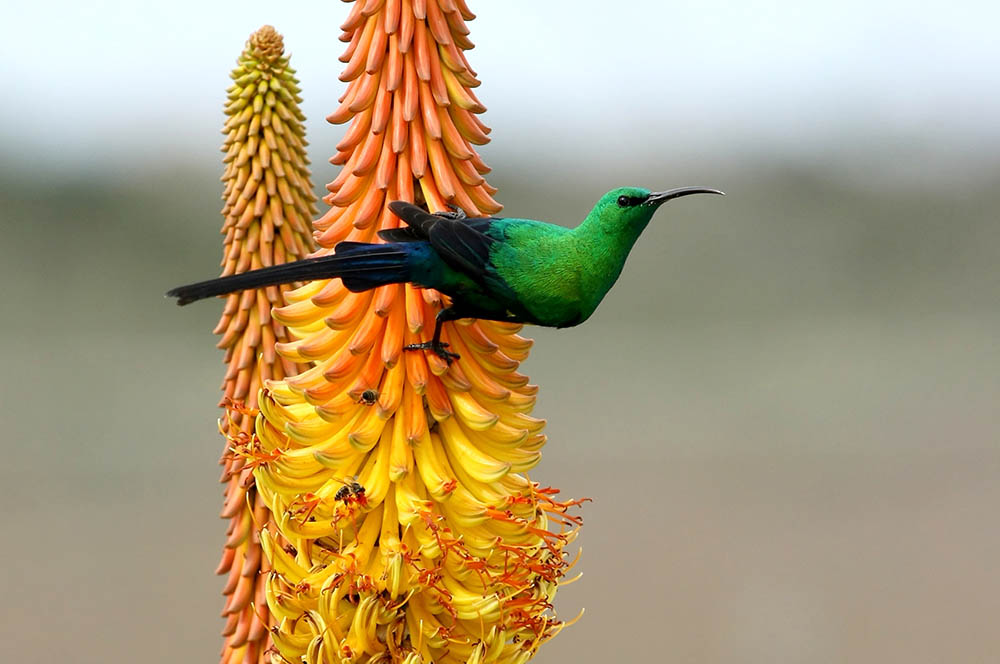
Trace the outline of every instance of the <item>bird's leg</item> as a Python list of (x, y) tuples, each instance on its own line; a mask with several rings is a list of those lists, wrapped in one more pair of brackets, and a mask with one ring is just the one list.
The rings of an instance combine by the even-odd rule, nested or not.
[(463, 317), (452, 308), (446, 308), (438, 312), (435, 318), (435, 326), (433, 335), (431, 341), (408, 345), (404, 346), (404, 350), (430, 350), (446, 361), (446, 363), (450, 365), (452, 361), (460, 357), (458, 354), (445, 350), (449, 344), (441, 342), (440, 339), (442, 328), (444, 322), (456, 320)]
[(451, 211), (442, 211), (434, 213), (434, 216), (437, 216), (453, 220), (462, 220), (467, 218), (465, 211), (460, 208), (450, 205)]

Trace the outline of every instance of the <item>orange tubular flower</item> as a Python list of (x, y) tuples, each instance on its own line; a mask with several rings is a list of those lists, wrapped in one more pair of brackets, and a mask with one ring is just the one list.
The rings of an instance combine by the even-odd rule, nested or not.
[[(283, 39), (271, 26), (264, 26), (250, 37), (234, 71), (226, 105), (224, 193), (223, 276), (300, 259), (313, 249), (309, 223), (316, 211), (309, 174), (296, 78), (283, 53)], [(222, 337), (217, 346), (225, 350), (228, 369), (222, 386), (226, 413), (219, 425), (228, 442), (220, 462), (224, 468), (221, 480), (226, 486), (222, 517), (230, 520), (229, 531), (218, 573), (227, 574), (224, 637), (222, 664), (264, 662), (269, 639), (262, 561), (258, 528), (270, 520), (268, 509), (253, 485), (252, 464), (247, 465), (259, 390), (263, 382), (303, 372), (309, 364), (276, 356), (274, 343), (289, 341), (285, 326), (271, 318), (271, 307), (289, 287), (283, 286), (229, 295), (216, 332)]]
[[(449, 366), (433, 353), (403, 352), (403, 346), (428, 339), (443, 296), (406, 285), (388, 285), (363, 293), (348, 292), (339, 280), (313, 282), (286, 295), (287, 304), (272, 313), (298, 340), (277, 345), (286, 361), (313, 366), (297, 376), (268, 382), (262, 392), (254, 437), (241, 448), (274, 521), (259, 532), (266, 562), (266, 600), (273, 619), (274, 662), (520, 663), (529, 660), (540, 645), (563, 627), (551, 608), (556, 589), (571, 564), (565, 552), (581, 521), (566, 512), (580, 501), (562, 501), (524, 476), (540, 460), (544, 421), (530, 417), (537, 389), (517, 370), (532, 342), (517, 335), (518, 325), (468, 320), (445, 326), (445, 339), (462, 358)], [(314, 223), (321, 256), (343, 241), (377, 242), (376, 232), (400, 224), (386, 206), (392, 200), (414, 201), (435, 212), (458, 206), (474, 218), (500, 211), (483, 176), (489, 170), (472, 146), (486, 143), (488, 130), (475, 115), (485, 110), (470, 89), (479, 84), (463, 53), (472, 47), (465, 22), (473, 18), (463, 0), (357, 0), (343, 26), (346, 91), (330, 122), (352, 122), (331, 161), (342, 166), (325, 199), (332, 208)]]

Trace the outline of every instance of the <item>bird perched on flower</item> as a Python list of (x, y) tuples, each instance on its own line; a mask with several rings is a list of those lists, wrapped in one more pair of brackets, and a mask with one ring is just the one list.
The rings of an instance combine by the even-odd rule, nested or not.
[(450, 362), (455, 356), (441, 340), (442, 323), (467, 317), (561, 328), (578, 325), (590, 317), (620, 275), (630, 251), (660, 205), (676, 197), (704, 193), (724, 195), (722, 191), (701, 187), (686, 187), (657, 193), (636, 186), (612, 189), (600, 199), (580, 225), (572, 229), (535, 220), (491, 217), (468, 219), (458, 212), (432, 214), (415, 205), (397, 200), (388, 206), (408, 226), (378, 232), (384, 243), (340, 242), (332, 255), (315, 257), (179, 287), (167, 292), (182, 305), (203, 298), (272, 285), (340, 277), (348, 290), (359, 292), (394, 283), (410, 283), (439, 291), (451, 297), (451, 305), (438, 311), (432, 340), (407, 346), (407, 350), (430, 350)]

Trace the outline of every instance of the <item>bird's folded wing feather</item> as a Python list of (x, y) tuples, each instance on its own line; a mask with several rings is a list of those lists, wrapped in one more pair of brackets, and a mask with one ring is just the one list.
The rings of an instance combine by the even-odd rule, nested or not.
[[(487, 219), (466, 221), (447, 218), (429, 213), (412, 204), (400, 201), (395, 201), (389, 204), (390, 209), (407, 224), (408, 228), (380, 232), (380, 237), (389, 241), (408, 241), (423, 240), (429, 242), (437, 254), (452, 267), (477, 280), (482, 280), (490, 264), (490, 249), (495, 240), (482, 232), (479, 227), (486, 229), (493, 220)], [(489, 221), (483, 226), (480, 221)]]
[(378, 231), (378, 236), (387, 242), (405, 242), (426, 241), (427, 237), (422, 234), (419, 230), (411, 227), (388, 229)]
[(408, 229), (399, 229), (416, 234), (422, 239), (427, 239), (430, 227), (443, 218), (434, 215), (411, 203), (403, 201), (393, 201), (388, 204), (389, 209), (409, 227)]

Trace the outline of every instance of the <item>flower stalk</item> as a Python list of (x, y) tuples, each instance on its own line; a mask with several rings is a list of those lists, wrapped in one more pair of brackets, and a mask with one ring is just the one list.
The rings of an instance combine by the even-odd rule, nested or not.
[[(282, 36), (266, 25), (250, 36), (234, 70), (225, 108), (227, 119), (224, 128), (224, 208), (222, 276), (303, 258), (313, 249), (310, 222), (316, 211), (305, 150), (303, 115), (299, 109), (298, 84), (284, 51)], [(215, 333), (221, 336), (217, 347), (224, 349), (227, 369), (222, 385), (224, 414), (219, 427), (227, 441), (221, 460), (225, 497), (221, 516), (230, 522), (218, 574), (226, 574), (222, 664), (266, 662), (270, 622), (265, 599), (266, 561), (262, 555), (259, 528), (273, 520), (257, 490), (251, 468), (247, 466), (245, 457), (234, 452), (233, 441), (242, 445), (251, 438), (260, 387), (266, 382), (302, 372), (309, 364), (277, 356), (274, 345), (290, 341), (286, 327), (271, 316), (271, 309), (291, 287), (281, 286), (229, 295)]]
[[(545, 421), (530, 416), (538, 390), (518, 369), (532, 345), (513, 324), (469, 320), (446, 324), (443, 338), (461, 358), (449, 366), (434, 353), (404, 352), (403, 346), (427, 340), (444, 299), (439, 293), (399, 284), (351, 294), (337, 279), (313, 282), (284, 295), (287, 305), (273, 308), (273, 319), (289, 328), (291, 340), (275, 343), (282, 360), (308, 369), (264, 384), (253, 434), (231, 436), (231, 448), (254, 478), (256, 490), (272, 521), (258, 521), (275, 662), (523, 663), (564, 626), (552, 609), (555, 593), (572, 563), (565, 550), (577, 534), (581, 519), (569, 511), (581, 501), (562, 501), (526, 476), (540, 459)], [(314, 223), (319, 255), (329, 254), (340, 241), (378, 242), (377, 231), (400, 225), (386, 204), (397, 199), (415, 202), (433, 212), (456, 207), (475, 218), (501, 210), (483, 176), (490, 171), (473, 147), (487, 142), (489, 130), (476, 116), (486, 110), (472, 91), (479, 83), (464, 54), (472, 45), (466, 23), (474, 17), (463, 0), (357, 0), (343, 25), (345, 93), (330, 122), (350, 124), (331, 161), (342, 167), (324, 200), (331, 208)]]

